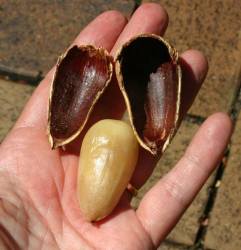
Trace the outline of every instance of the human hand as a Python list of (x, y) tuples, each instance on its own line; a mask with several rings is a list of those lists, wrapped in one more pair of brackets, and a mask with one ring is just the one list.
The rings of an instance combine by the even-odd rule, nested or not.
[[(152, 188), (144, 197), (136, 211), (131, 208), (129, 194), (125, 193), (118, 205), (110, 216), (99, 222), (91, 224), (82, 217), (76, 197), (76, 181), (78, 162), (78, 157), (81, 139), (75, 141), (68, 146), (66, 151), (58, 150), (51, 150), (46, 134), (47, 110), (50, 83), (54, 70), (53, 68), (40, 84), (27, 104), (15, 126), (1, 145), (0, 152), (0, 248), (25, 249), (149, 249), (156, 248), (178, 221), (182, 214), (191, 202), (221, 158), (230, 136), (232, 128), (230, 120), (225, 114), (215, 114), (207, 119), (196, 134), (184, 155), (173, 169)], [(106, 12), (95, 19), (77, 37), (73, 44), (91, 44), (104, 47), (114, 55), (119, 47), (131, 37), (141, 33), (154, 33), (163, 35), (167, 26), (168, 18), (166, 12), (157, 4), (144, 4), (136, 11), (128, 23), (120, 13), (113, 11)], [(207, 70), (207, 62), (200, 52), (193, 50), (188, 50), (181, 55), (181, 61), (183, 73), (183, 81), (181, 113), (183, 117), (190, 106), (205, 77)], [(93, 121), (106, 116), (119, 117), (123, 111), (123, 102), (113, 85), (98, 105)], [(131, 182), (134, 186), (139, 187), (143, 185), (153, 169), (156, 161), (150, 154), (143, 152)], [(116, 108), (115, 113), (110, 109), (114, 104)]]

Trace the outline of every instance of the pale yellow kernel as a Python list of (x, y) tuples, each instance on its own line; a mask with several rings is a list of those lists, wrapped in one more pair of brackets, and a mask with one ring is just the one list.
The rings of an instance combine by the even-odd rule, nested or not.
[(138, 157), (139, 146), (131, 127), (125, 122), (117, 120), (106, 119), (98, 122), (91, 127), (86, 134), (83, 141), (80, 154), (77, 187), (77, 193), (81, 211), (86, 219), (90, 221), (95, 221), (101, 219), (110, 214), (118, 202), (125, 189), (126, 188), (135, 168)]

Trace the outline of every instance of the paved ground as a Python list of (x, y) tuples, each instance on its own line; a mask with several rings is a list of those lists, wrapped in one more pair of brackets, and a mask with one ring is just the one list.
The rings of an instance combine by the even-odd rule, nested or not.
[[(159, 249), (181, 250), (193, 248), (200, 249), (210, 249), (237, 250), (241, 249), (241, 204), (240, 200), (241, 184), (241, 117), (240, 112), (241, 98), (238, 94), (240, 87), (241, 51), (241, 1), (233, 0), (217, 1), (207, 0), (203, 1), (167, 0), (157, 1), (163, 4), (169, 12), (170, 24), (166, 36), (180, 51), (193, 47), (202, 50), (209, 59), (210, 71), (202, 89), (173, 142), (161, 160), (149, 181), (141, 190), (138, 197), (133, 201), (133, 205), (137, 206), (140, 199), (147, 190), (164, 174), (171, 168), (183, 153), (191, 138), (200, 125), (200, 122), (210, 114), (217, 111), (225, 111), (232, 114), (236, 127), (230, 147), (217, 172), (213, 174), (182, 219), (168, 237), (166, 241)], [(117, 9), (129, 16), (134, 6), (134, 1), (129, 0), (103, 1), (89, 1), (77, 0), (70, 3), (66, 1), (30, 1), (14, 1), (0, 0), (0, 72), (9, 76), (34, 82), (38, 77), (40, 72), (45, 73), (55, 61), (57, 56), (65, 49), (84, 25), (102, 11), (108, 9)], [(0, 140), (2, 140), (17, 118), (21, 110), (34, 88), (23, 82), (0, 80)]]

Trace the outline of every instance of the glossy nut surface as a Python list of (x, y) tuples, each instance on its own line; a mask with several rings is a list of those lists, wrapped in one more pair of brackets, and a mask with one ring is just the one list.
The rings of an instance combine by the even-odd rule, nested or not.
[(82, 145), (80, 155), (78, 175), (77, 186), (77, 192), (80, 208), (85, 218), (89, 221), (94, 221), (99, 220), (111, 213), (111, 212), (117, 204), (127, 185), (131, 177), (137, 163), (139, 146), (131, 127), (124, 122), (116, 120), (101, 120), (92, 126), (85, 135)]

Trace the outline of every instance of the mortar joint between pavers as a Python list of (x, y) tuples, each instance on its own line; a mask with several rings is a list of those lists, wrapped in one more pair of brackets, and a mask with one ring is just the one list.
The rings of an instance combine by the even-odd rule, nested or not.
[(205, 121), (206, 117), (204, 117), (197, 115), (191, 114), (187, 114), (184, 118), (185, 120), (191, 123), (195, 124), (200, 125)]
[(207, 233), (209, 224), (209, 218), (211, 217), (211, 213), (214, 207), (215, 203), (215, 202), (222, 178), (227, 164), (230, 153), (230, 144), (229, 144), (219, 165), (216, 172), (215, 177), (212, 184), (209, 189), (209, 193), (206, 204), (203, 211), (202, 215), (200, 219), (200, 225), (197, 232), (195, 241), (194, 242), (194, 247), (199, 247), (196, 249), (205, 249), (204, 243), (205, 241), (205, 237)]
[(163, 244), (167, 244), (165, 245), (172, 247), (176, 249), (176, 247), (179, 248), (189, 250), (193, 247), (190, 245), (184, 244), (177, 241), (174, 241), (169, 239), (165, 239), (163, 242)]
[(229, 113), (232, 120), (236, 123), (236, 121), (240, 111), (241, 111), (241, 70), (240, 68), (238, 75), (237, 73), (238, 77), (234, 80), (238, 82), (236, 85), (237, 85), (237, 88), (236, 88), (232, 104), (231, 105), (230, 109), (228, 113)]
[(42, 72), (40, 71), (36, 72), (28, 71), (23, 71), (8, 67), (5, 66), (0, 64), (0, 78), (13, 81), (22, 81), (30, 85), (36, 85), (43, 79)]

